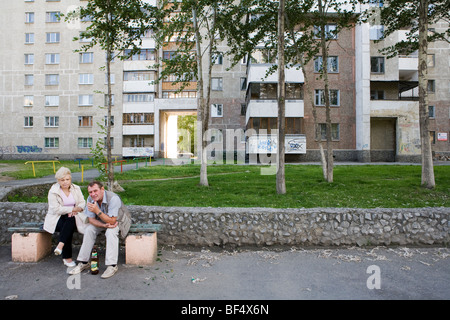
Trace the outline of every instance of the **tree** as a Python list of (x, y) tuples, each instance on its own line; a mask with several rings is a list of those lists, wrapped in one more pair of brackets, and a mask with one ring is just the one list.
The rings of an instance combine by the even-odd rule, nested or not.
[[(167, 41), (175, 38), (176, 52), (168, 59), (162, 59), (160, 79), (175, 76), (176, 80), (172, 83), (181, 91), (193, 80), (197, 81), (197, 104), (199, 133), (201, 140), (198, 151), (200, 155), (201, 162), (200, 179), (199, 185), (208, 187), (207, 168), (207, 146), (208, 142), (207, 135), (209, 123), (211, 87), (212, 59), (216, 51), (217, 33), (218, 28), (217, 17), (222, 9), (232, 0), (221, 1), (207, 0), (187, 0), (180, 3), (174, 3), (169, 7), (170, 13), (170, 20), (159, 32), (157, 36), (159, 46), (164, 46)], [(207, 73), (203, 68), (205, 64), (207, 68)]]
[[(352, 26), (355, 19), (354, 6), (342, 7), (342, 0), (287, 0), (285, 4), (285, 16), (286, 22), (283, 34), (285, 45), (283, 49), (286, 68), (302, 68), (306, 88), (309, 88), (305, 67), (316, 55), (321, 54), (322, 64), (320, 71), (321, 77), (324, 81), (324, 99), (326, 112), (327, 140), (327, 154), (325, 158), (320, 138), (320, 132), (317, 120), (315, 104), (311, 98), (314, 118), (323, 167), (324, 176), (329, 182), (333, 182), (333, 154), (332, 145), (330, 103), (328, 84), (328, 47), (331, 40), (335, 39), (339, 32), (344, 29)], [(280, 58), (280, 43), (281, 39), (276, 37), (276, 10), (274, 5), (275, 1), (267, 0), (243, 0), (230, 9), (228, 19), (234, 22), (227, 24), (227, 33), (231, 49), (229, 53), (233, 55), (235, 64), (244, 56), (251, 53), (255, 48), (263, 43), (266, 48), (277, 52)], [(268, 74), (278, 69), (282, 65), (279, 63), (274, 65), (269, 69)], [(335, 25), (334, 29), (328, 30), (327, 25), (331, 23)], [(285, 141), (278, 140), (279, 151), (284, 152), (279, 144)], [(245, 16), (254, 16), (257, 18), (245, 19)], [(282, 129), (284, 123), (280, 123), (278, 127)]]
[(158, 25), (161, 17), (157, 8), (150, 5), (140, 0), (89, 0), (86, 4), (67, 14), (64, 20), (69, 21), (77, 19), (89, 21), (85, 31), (81, 32), (79, 37), (75, 37), (73, 41), (77, 41), (81, 38), (90, 39), (88, 43), (83, 44), (76, 52), (86, 51), (98, 45), (106, 53), (106, 60), (107, 94), (106, 143), (108, 170), (107, 174), (108, 178), (108, 189), (111, 190), (114, 182), (114, 170), (111, 151), (111, 109), (112, 103), (111, 80), (111, 62), (116, 58), (124, 59), (140, 51), (140, 46), (142, 42), (141, 38), (146, 31)]
[(278, 137), (277, 160), (276, 190), (278, 194), (286, 194), (285, 175), (285, 52), (284, 54), (285, 46), (285, 0), (279, 0), (278, 19), (278, 66), (278, 90), (277, 94), (278, 100)]
[[(446, 0), (420, 0), (417, 5), (417, 1), (399, 0), (391, 0), (387, 6), (380, 6), (375, 9), (369, 8), (365, 13), (363, 22), (369, 19), (378, 19), (378, 24), (384, 25), (384, 32), (379, 42), (398, 30), (410, 30), (407, 34), (407, 39), (398, 42), (381, 50), (379, 50), (390, 58), (400, 54), (409, 54), (418, 50), (419, 54), (418, 72), (419, 82), (419, 116), (421, 148), (421, 157), (422, 171), (421, 184), (423, 187), (431, 189), (435, 187), (435, 183), (431, 144), (429, 134), (428, 99), (427, 88), (428, 88), (427, 63), (428, 43), (435, 41), (444, 41), (449, 43), (450, 35), (450, 28), (442, 32), (437, 32), (429, 33), (428, 26), (442, 20), (448, 22), (450, 19), (450, 2)], [(361, 1), (365, 3), (368, 1)]]

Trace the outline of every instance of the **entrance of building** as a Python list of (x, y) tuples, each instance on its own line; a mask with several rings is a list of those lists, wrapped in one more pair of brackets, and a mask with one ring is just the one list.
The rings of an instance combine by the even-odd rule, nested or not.
[(161, 143), (160, 150), (164, 158), (185, 158), (189, 159), (196, 156), (195, 138), (197, 119), (197, 111), (161, 111), (160, 118), (160, 139)]
[(396, 128), (397, 118), (379, 118), (373, 117), (370, 124), (371, 150), (370, 154), (372, 162), (395, 162), (396, 156), (396, 148), (397, 144), (396, 137)]

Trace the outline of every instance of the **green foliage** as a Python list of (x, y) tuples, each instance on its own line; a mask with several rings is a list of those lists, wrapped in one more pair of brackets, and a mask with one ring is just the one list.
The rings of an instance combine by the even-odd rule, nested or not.
[[(362, 14), (362, 20), (371, 22), (373, 24), (384, 25), (383, 37), (375, 42), (380, 42), (398, 30), (408, 30), (406, 40), (399, 41), (393, 45), (382, 49), (381, 53), (385, 54), (390, 58), (400, 54), (407, 55), (419, 49), (419, 5), (418, 1), (402, 0), (390, 0), (387, 5), (372, 7)], [(434, 24), (442, 20), (448, 22), (450, 19), (450, 1), (446, 0), (427, 0), (428, 4), (428, 24)], [(441, 31), (435, 30), (427, 34), (427, 42), (442, 41), (449, 42), (450, 36), (450, 30), (447, 23), (447, 29)], [(370, 1), (364, 0), (359, 1), (366, 4)]]

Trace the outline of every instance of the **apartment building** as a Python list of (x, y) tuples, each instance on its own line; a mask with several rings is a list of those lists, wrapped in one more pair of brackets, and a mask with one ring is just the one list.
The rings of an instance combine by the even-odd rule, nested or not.
[[(69, 159), (90, 157), (90, 147), (104, 137), (97, 123), (106, 124), (105, 96), (106, 86), (105, 53), (97, 48), (81, 53), (74, 53), (87, 39), (72, 41), (87, 26), (88, 21), (68, 23), (56, 18), (58, 13), (65, 13), (83, 4), (82, 0), (20, 0), (2, 3), (1, 17), (2, 33), (0, 88), (0, 157), (4, 159)], [(365, 161), (420, 161), (420, 145), (417, 90), (417, 55), (403, 56), (387, 59), (378, 53), (378, 49), (403, 37), (406, 32), (400, 32), (381, 43), (374, 43), (383, 27), (363, 24), (341, 32), (330, 44), (329, 70), (333, 148), (336, 160)], [(120, 157), (148, 156), (173, 158), (196, 156), (185, 140), (195, 138), (179, 127), (185, 116), (197, 117), (197, 82), (190, 83), (182, 92), (178, 92), (171, 79), (154, 84), (161, 69), (154, 67), (161, 57), (170, 58), (176, 45), (170, 42), (158, 50), (150, 32), (144, 36), (141, 52), (124, 61), (117, 59), (112, 63), (113, 96), (112, 119), (112, 155)], [(226, 54), (226, 41), (222, 41), (218, 47), (213, 67), (208, 155), (212, 159), (259, 159), (276, 153), (276, 135), (277, 105), (276, 98), (277, 78), (276, 74), (262, 80), (267, 70), (276, 60), (262, 47), (255, 50), (251, 57), (232, 67)], [(306, 67), (310, 90), (306, 91), (302, 70), (286, 69), (286, 161), (319, 161), (318, 142), (325, 139), (325, 109), (323, 101), (323, 83), (319, 79), (320, 56)], [(438, 42), (430, 45), (429, 71), (430, 131), (433, 151), (438, 154), (450, 155), (450, 108), (448, 44)], [(320, 136), (316, 136), (316, 127), (312, 113), (312, 105), (316, 105)], [(437, 24), (434, 28), (449, 28), (446, 24)], [(155, 6), (158, 0), (145, 0)]]

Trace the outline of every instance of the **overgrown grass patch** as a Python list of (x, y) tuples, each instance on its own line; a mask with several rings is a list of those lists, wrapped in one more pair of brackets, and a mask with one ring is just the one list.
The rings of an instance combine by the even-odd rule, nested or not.
[[(327, 183), (322, 177), (322, 170), (320, 166), (310, 165), (286, 165), (286, 185), (287, 192), (284, 196), (276, 193), (276, 175), (262, 175), (259, 166), (226, 166), (208, 166), (209, 180), (210, 187), (198, 187), (199, 166), (194, 178), (172, 180), (124, 182), (120, 184), (127, 190), (120, 195), (129, 203), (141, 205), (169, 206), (224, 207), (272, 207), (276, 208), (349, 207), (371, 208), (380, 207), (407, 207), (450, 206), (450, 166), (436, 166), (435, 171), (437, 188), (430, 190), (420, 187), (421, 166), (373, 165), (334, 166), (334, 183)], [(220, 170), (225, 170), (227, 174), (221, 174)]]
[[(371, 208), (380, 207), (393, 208), (450, 206), (450, 166), (435, 166), (436, 189), (430, 190), (421, 187), (421, 165), (335, 165), (334, 170), (334, 183), (328, 183), (323, 179), (321, 165), (286, 165), (286, 194), (280, 195), (276, 193), (276, 175), (263, 175), (261, 169), (266, 167), (250, 165), (208, 165), (208, 175), (209, 187), (198, 186), (200, 170), (200, 165), (185, 165), (183, 166), (152, 166), (115, 174), (120, 184), (126, 190), (120, 194), (125, 204), (158, 206), (229, 207), (263, 207), (286, 208), (337, 207)], [(9, 201), (28, 201), (16, 198)], [(42, 197), (40, 202), (47, 202), (46, 197)], [(85, 185), (83, 191), (87, 197)]]

